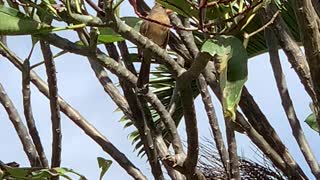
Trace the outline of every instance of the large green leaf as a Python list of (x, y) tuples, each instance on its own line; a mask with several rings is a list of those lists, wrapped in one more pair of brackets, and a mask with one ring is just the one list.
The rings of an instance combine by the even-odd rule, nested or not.
[(311, 128), (315, 131), (319, 133), (319, 130), (318, 125), (316, 121), (316, 117), (315, 117), (314, 113), (311, 113), (306, 119), (305, 121), (309, 126)]
[(36, 21), (15, 9), (8, 7), (3, 6), (5, 5), (0, 5), (0, 35), (21, 35), (34, 34), (44, 32), (50, 32), (53, 28), (52, 26), (42, 23)]
[[(99, 43), (109, 43), (121, 41), (125, 40), (122, 36), (115, 32), (110, 28), (106, 27), (101, 27), (103, 28), (99, 28), (100, 34), (98, 37), (98, 38)], [(135, 30), (139, 30), (139, 26), (138, 26), (140, 19), (135, 17), (122, 17), (121, 19), (128, 25), (131, 27), (137, 29)]]
[(237, 38), (233, 36), (218, 36), (213, 39), (210, 39), (205, 42), (201, 48), (201, 52), (207, 52), (216, 57), (218, 66), (217, 70), (219, 74), (219, 82), (222, 93), (222, 101), (224, 116), (229, 119), (235, 120), (236, 116), (235, 114), (238, 104), (240, 100), (242, 89), (247, 79), (247, 62), (248, 58), (246, 50), (243, 45), (241, 41)]
[(186, 2), (185, 0), (177, 0), (173, 1), (169, 0), (158, 0), (156, 1), (165, 7), (165, 8), (173, 10), (173, 11), (186, 17), (192, 17), (197, 18), (199, 13), (197, 9), (191, 6), (191, 4)]

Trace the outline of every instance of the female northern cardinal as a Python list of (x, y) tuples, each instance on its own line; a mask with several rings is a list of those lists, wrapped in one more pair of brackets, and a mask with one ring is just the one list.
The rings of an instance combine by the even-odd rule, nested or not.
[[(162, 48), (165, 48), (168, 42), (169, 36), (169, 28), (160, 24), (156, 23), (146, 20), (144, 20), (140, 28), (140, 33), (150, 39)], [(143, 51), (142, 56), (142, 62), (139, 74), (137, 85), (138, 89), (143, 90), (148, 90), (149, 77), (150, 71), (150, 65), (152, 56), (150, 52), (146, 51)], [(170, 20), (167, 13), (166, 9), (161, 6), (160, 4), (156, 3), (154, 7), (151, 10), (147, 18), (150, 19), (169, 25), (170, 24)]]

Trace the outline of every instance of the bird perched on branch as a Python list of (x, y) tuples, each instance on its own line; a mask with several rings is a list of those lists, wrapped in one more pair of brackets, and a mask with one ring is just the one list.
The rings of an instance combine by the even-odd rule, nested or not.
[[(169, 28), (165, 26), (164, 26), (160, 24), (165, 24), (170, 25), (170, 20), (167, 13), (166, 9), (161, 6), (160, 4), (156, 3), (155, 2), (155, 6), (151, 9), (149, 14), (146, 19), (145, 19), (141, 25), (140, 29), (140, 33), (150, 39), (155, 43), (160, 46), (160, 47), (165, 49), (168, 42), (169, 36)], [(140, 50), (142, 61), (137, 84), (138, 89), (142, 90), (143, 91), (147, 91), (148, 89), (149, 78), (150, 70), (150, 66), (152, 57), (151, 53), (146, 50)], [(158, 22), (152, 22), (147, 19), (151, 19), (156, 21)], [(156, 23), (159, 22), (161, 23)]]

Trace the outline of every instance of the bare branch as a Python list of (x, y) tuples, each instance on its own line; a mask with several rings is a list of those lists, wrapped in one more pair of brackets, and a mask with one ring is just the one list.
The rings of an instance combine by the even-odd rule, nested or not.
[(235, 133), (231, 119), (229, 119), (225, 118), (226, 131), (226, 135), (228, 144), (228, 149), (230, 164), (230, 175), (231, 179), (239, 180), (241, 179), (240, 175), (239, 162), (239, 158), (237, 154), (237, 146), (236, 142)]
[(41, 161), (42, 167), (46, 167), (47, 168), (49, 167), (47, 158), (46, 157), (41, 141), (35, 122), (32, 111), (31, 101), (30, 96), (31, 98), (30, 83), (30, 63), (29, 58), (24, 61), (23, 67), (22, 78), (22, 91), (23, 99), (24, 113), (27, 124), (28, 130), (36, 149)]
[[(124, 79), (119, 78), (120, 84), (125, 91), (126, 89), (126, 97), (129, 101), (130, 107), (135, 110), (134, 114), (135, 118), (132, 119), (135, 125), (138, 130), (142, 140), (144, 144), (144, 148), (146, 151), (151, 169), (155, 179), (164, 179), (160, 164), (158, 159), (158, 155), (155, 143), (155, 135), (156, 131), (151, 114), (150, 113), (147, 103), (144, 99), (142, 95), (136, 94), (131, 89), (127, 88), (127, 85)], [(105, 45), (107, 50), (110, 57), (114, 59), (120, 64), (120, 55), (119, 55), (115, 45), (112, 43)]]
[(45, 63), (47, 76), (48, 76), (49, 93), (50, 105), (51, 112), (52, 130), (52, 148), (51, 167), (60, 167), (61, 161), (61, 140), (62, 138), (61, 129), (60, 108), (58, 102), (58, 90), (57, 85), (56, 70), (55, 65), (49, 43), (45, 41), (41, 40), (40, 39), (40, 43)]
[[(146, 180), (146, 177), (141, 173), (139, 169), (135, 167), (131, 161), (121, 152), (104, 136), (93, 126), (76, 110), (60, 97), (59, 96), (58, 101), (62, 112), (67, 116), (80, 128), (91, 138), (98, 144), (100, 145), (102, 149), (106, 152), (114, 159), (118, 162), (121, 167), (125, 169), (128, 174), (137, 180)], [(42, 93), (47, 97), (49, 97), (49, 92), (48, 87), (44, 81), (33, 71), (30, 72), (31, 81), (39, 90)], [(9, 52), (2, 51), (0, 48), (0, 53), (4, 56), (20, 70), (22, 70), (22, 61), (10, 51)]]
[(229, 173), (229, 160), (228, 156), (229, 156), (224, 143), (221, 131), (220, 130), (219, 126), (214, 107), (212, 101), (211, 96), (208, 91), (207, 84), (202, 74), (198, 79), (198, 84), (202, 98), (202, 100), (206, 110), (208, 118), (212, 133), (213, 133), (214, 137), (215, 144), (219, 154), (223, 166), (228, 177), (230, 177), (228, 171)]
[(316, 178), (320, 178), (320, 171), (318, 163), (312, 151), (304, 134), (297, 116), (294, 109), (292, 101), (290, 97), (286, 83), (285, 77), (281, 67), (279, 54), (278, 52), (276, 39), (274, 35), (270, 29), (266, 29), (265, 33), (265, 37), (269, 50), (270, 60), (272, 67), (277, 86), (285, 113), (289, 122), (294, 136), (297, 142), (304, 157)]
[[(195, 58), (197, 55), (199, 50), (194, 41), (194, 38), (192, 32), (189, 31), (177, 30), (177, 32), (179, 35), (182, 41), (186, 48), (189, 52), (184, 54), (190, 54), (192, 58)], [(179, 19), (176, 14), (172, 14), (169, 16), (173, 24), (180, 27), (181, 26), (185, 26), (189, 27), (190, 25), (189, 19), (184, 17), (181, 17), (182, 20)]]
[[(91, 67), (100, 83), (103, 87), (105, 91), (111, 98), (115, 103), (123, 112), (129, 119), (133, 118), (132, 112), (127, 101), (117, 88), (109, 77), (107, 72), (103, 67), (103, 66), (93, 59), (92, 58), (88, 58)], [(80, 32), (82, 33), (78, 33), (81, 40), (86, 46), (90, 46), (86, 36), (88, 36), (89, 35), (84, 32)]]
[[(166, 110), (165, 107), (157, 97), (157, 96), (149, 91), (146, 95), (145, 98), (147, 98), (148, 102), (155, 108), (157, 112), (160, 116), (162, 121), (165, 124), (168, 131), (173, 138), (172, 139), (173, 148), (174, 148), (176, 155), (184, 156), (183, 148), (180, 137), (177, 131), (176, 125), (175, 125), (174, 121), (170, 115)], [(122, 58), (126, 66), (131, 73), (137, 74), (133, 66), (130, 61), (129, 57), (129, 53), (125, 41), (118, 43)], [(157, 135), (156, 138), (156, 143), (158, 151), (159, 154), (161, 158), (164, 158), (170, 154), (167, 147), (159, 142), (161, 138), (163, 142), (163, 138)], [(180, 176), (174, 172), (169, 168), (165, 162), (165, 166), (169, 172), (170, 176)], [(174, 159), (176, 160), (174, 161), (179, 161), (178, 157)], [(181, 163), (177, 162), (177, 165)]]
[(157, 112), (160, 116), (168, 131), (172, 137), (172, 144), (176, 154), (178, 154), (183, 155), (184, 153), (182, 143), (180, 137), (178, 133), (177, 128), (174, 121), (171, 116), (168, 112), (165, 107), (161, 102), (156, 96), (156, 95), (150, 92), (148, 92), (146, 96), (147, 99), (155, 108)]
[[(95, 56), (86, 49), (82, 48), (79, 47), (69, 41), (58, 36), (49, 34), (44, 38), (49, 41), (54, 45), (62, 49), (64, 49), (70, 52), (75, 53), (86, 56), (92, 58), (96, 60), (103, 66), (115, 74), (121, 79), (125, 79), (129, 84), (131, 86), (127, 88), (132, 88), (136, 86), (137, 78), (136, 76), (129, 71), (124, 67), (98, 50), (98, 54)], [(152, 100), (157, 96), (154, 96), (152, 92), (148, 92), (147, 96), (151, 96), (146, 99)], [(158, 114), (161, 115), (164, 113), (169, 113), (163, 108), (160, 110), (158, 110), (158, 106), (154, 108), (158, 111), (162, 111), (163, 112)], [(160, 117), (163, 119), (174, 122), (173, 120), (167, 119), (171, 116), (169, 115), (167, 116), (168, 115)], [(181, 69), (181, 68), (176, 62), (172, 62), (172, 63), (177, 65), (177, 68)], [(164, 51), (165, 57), (168, 54)], [(133, 96), (127, 95), (129, 96), (127, 97), (135, 97)], [(169, 59), (171, 59), (172, 58), (168, 55)], [(158, 49), (162, 50), (159, 46)]]
[[(41, 162), (31, 138), (28, 133), (27, 129), (21, 120), (21, 119), (17, 111), (12, 102), (6, 93), (1, 83), (0, 84), (0, 103), (2, 104), (6, 111), (13, 125), (22, 144), (24, 150), (29, 160), (31, 166), (34, 167), (41, 167)], [(1, 52), (1, 47), (0, 50)]]
[[(285, 163), (284, 167), (279, 166), (278, 168), (283, 170), (287, 165), (290, 169), (285, 171), (289, 177), (301, 177), (305, 178), (306, 176), (300, 167), (290, 154), (286, 146), (282, 142), (277, 134), (273, 128), (270, 124), (265, 116), (256, 103), (253, 98), (249, 93), (246, 87), (244, 87), (242, 92), (242, 96), (239, 104), (242, 110), (250, 123), (255, 129), (256, 132), (262, 136), (267, 143), (278, 153)], [(217, 96), (220, 97), (220, 89), (216, 81), (214, 74), (207, 69), (206, 68), (204, 75), (210, 87)], [(254, 135), (249, 138), (259, 147), (256, 143), (261, 143), (261, 139), (252, 139), (256, 136)], [(265, 155), (269, 155), (269, 151), (263, 151), (268, 153)]]
[(124, 63), (127, 69), (132, 73), (137, 76), (137, 73), (135, 68), (130, 58), (130, 56), (127, 45), (125, 41), (121, 41), (119, 42), (118, 43), (118, 47), (120, 51), (121, 57), (122, 55), (122, 60)]
[[(162, 172), (158, 160), (157, 153), (154, 147), (153, 142), (153, 138), (151, 137), (150, 130), (146, 125), (146, 121), (144, 117), (142, 112), (135, 95), (132, 90), (133, 89), (128, 88), (122, 79), (120, 79), (120, 85), (121, 85), (127, 100), (118, 92), (115, 88), (111, 90), (110, 88), (106, 89), (105, 87), (106, 92), (110, 95), (117, 95), (113, 98), (117, 97), (121, 99), (114, 99), (114, 101), (122, 111), (131, 113), (126, 116), (133, 121), (139, 132), (147, 154), (152, 171), (155, 177), (162, 180)], [(114, 44), (105, 44), (107, 51), (108, 49), (108, 54), (118, 62), (120, 61), (120, 57)], [(93, 58), (88, 57), (94, 71), (97, 74), (103, 73), (105, 77), (107, 77), (107, 73), (100, 64), (92, 59)], [(83, 31), (84, 32), (79, 33), (79, 37), (86, 46), (89, 46), (89, 41), (95, 41), (91, 39), (90, 40), (87, 32)], [(101, 79), (100, 81), (102, 85), (107, 84)], [(96, 52), (96, 47), (93, 48), (95, 49), (91, 48), (91, 51)], [(127, 96), (129, 92), (130, 96), (128, 98)], [(134, 106), (132, 105), (133, 101), (135, 104)], [(137, 117), (140, 113), (141, 116)], [(131, 109), (134, 113), (132, 114)], [(98, 75), (97, 78), (100, 79)], [(124, 102), (125, 104), (121, 103)]]
[(278, 10), (268, 22), (258, 29), (253, 32), (249, 33), (251, 34), (245, 33), (244, 34), (244, 38), (243, 43), (244, 47), (247, 47), (249, 40), (251, 37), (257, 34), (265, 29), (273, 23), (278, 15), (280, 14), (280, 10)]
[(193, 94), (191, 86), (191, 81), (187, 79), (184, 78), (188, 76), (183, 75), (177, 79), (177, 86), (179, 90), (180, 94), (181, 102), (183, 109), (186, 128), (187, 137), (187, 141), (188, 147), (187, 156), (184, 164), (190, 171), (189, 173), (194, 174), (197, 163), (199, 151), (198, 136), (198, 130), (196, 116), (193, 97), (192, 94)]
[(7, 37), (2, 35), (0, 37), (0, 41), (5, 45), (7, 45)]
[[(288, 30), (288, 29), (282, 18), (279, 15), (271, 26), (274, 33), (278, 40), (278, 43), (285, 53), (290, 63), (297, 74), (306, 91), (309, 95), (313, 101), (316, 110), (320, 108), (319, 100), (315, 92), (312, 81), (310, 73), (310, 69), (305, 56), (300, 48), (298, 44), (294, 39)], [(266, 9), (262, 9), (261, 13), (261, 17), (267, 21), (271, 18), (276, 10), (275, 4), (271, 3)], [(317, 116), (318, 127), (320, 124), (320, 116)], [(313, 35), (307, 35), (311, 37)]]
[[(293, 4), (300, 30), (300, 34), (305, 51), (306, 59), (309, 66), (313, 84), (313, 87), (316, 94), (316, 102), (314, 102), (315, 112), (316, 117), (319, 129), (320, 127), (320, 65), (319, 61), (320, 57), (320, 30), (319, 32), (320, 24), (319, 25), (320, 19), (312, 4), (312, 0), (308, 0), (300, 1), (295, 0), (292, 4)], [(320, 174), (319, 171), (317, 177), (320, 178)]]

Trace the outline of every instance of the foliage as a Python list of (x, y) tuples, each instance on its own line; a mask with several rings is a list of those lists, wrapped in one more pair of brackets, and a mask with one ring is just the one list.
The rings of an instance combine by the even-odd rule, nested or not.
[(216, 57), (217, 71), (219, 75), (219, 79), (220, 87), (222, 91), (222, 102), (224, 115), (226, 119), (230, 119), (235, 122), (236, 116), (236, 112), (240, 98), (242, 89), (247, 79), (247, 53), (245, 49), (240, 40), (234, 37), (230, 36), (219, 36), (208, 40), (202, 45), (201, 50), (203, 52), (209, 52), (211, 55)]
[(320, 132), (316, 121), (316, 117), (314, 113), (311, 113), (306, 119), (305, 121), (309, 126), (311, 128), (315, 131), (319, 133)]
[(24, 180), (22, 179), (42, 180), (49, 180), (55, 177), (64, 177), (65, 179), (72, 180), (72, 178), (67, 174), (73, 174), (79, 177), (79, 180), (86, 180), (86, 178), (80, 174), (71, 169), (65, 168), (56, 168), (48, 169), (42, 168), (44, 169), (39, 168), (35, 168), (9, 167), (4, 168), (6, 169), (2, 169), (2, 173), (0, 177), (2, 179), (19, 179)]
[[(7, 1), (0, 0), (0, 36), (24, 35), (32, 38), (34, 47), (39, 42), (44, 59), (43, 63), (30, 66), (33, 49), (24, 63), (7, 47), (5, 41), (0, 43), (0, 53), (23, 72), (23, 100), (27, 129), (14, 106), (0, 84), (0, 102), (5, 108), (18, 134), (32, 167), (21, 168), (1, 165), (0, 178), (15, 179), (50, 179), (60, 176), (71, 179), (67, 174), (76, 174), (81, 180), (86, 178), (70, 169), (55, 166), (61, 162), (61, 129), (53, 127), (52, 165), (57, 168), (47, 169), (48, 165), (41, 143), (34, 138), (37, 133), (32, 115), (30, 99), (30, 82), (34, 83), (37, 88), (49, 98), (53, 125), (60, 124), (60, 110), (64, 113), (135, 179), (145, 179), (143, 173), (101, 133), (58, 95), (57, 80), (54, 58), (69, 53), (79, 54), (87, 58), (97, 78), (107, 93), (124, 114), (120, 120), (126, 128), (134, 126), (137, 130), (130, 133), (129, 137), (140, 155), (147, 155), (154, 178), (163, 180), (162, 165), (165, 165), (170, 176), (183, 175), (189, 179), (220, 178), (224, 179), (231, 178), (285, 179), (285, 177), (296, 179), (306, 179), (305, 175), (285, 146), (246, 88), (245, 83), (248, 77), (247, 63), (250, 58), (269, 51), (271, 60), (277, 56), (278, 45), (284, 50), (315, 106), (313, 113), (304, 121), (313, 129), (319, 133), (320, 117), (320, 93), (317, 88), (314, 72), (318, 72), (316, 67), (310, 66), (310, 71), (306, 66), (314, 57), (307, 53), (299, 62), (299, 44), (309, 45), (312, 52), (318, 52), (317, 43), (308, 38), (306, 33), (313, 30), (303, 19), (303, 11), (299, 11), (295, 8), (306, 5), (298, 1), (294, 6), (292, 1), (268, 0), (235, 0), (213, 1), (156, 0), (164, 7), (174, 12), (171, 16), (172, 24), (163, 24), (157, 19), (142, 16), (148, 8), (142, 0), (129, 0), (138, 17), (120, 17), (120, 7), (123, 1), (93, 1), (63, 0), (60, 5), (50, 0), (35, 1), (31, 0)], [(300, 126), (284, 81), (280, 63), (271, 61), (282, 103), (295, 138), (315, 178), (320, 179), (319, 166), (303, 134)], [(240, 157), (239, 163), (236, 146), (235, 128), (230, 125), (228, 120), (240, 125), (244, 132), (258, 147), (274, 168)], [(214, 137), (217, 153), (212, 154), (211, 149), (198, 144), (197, 118), (194, 99), (201, 95)], [(152, 22), (149, 27), (170, 27), (172, 31), (169, 43), (171, 50), (165, 51), (139, 34), (141, 19)], [(137, 89), (138, 76), (135, 68), (141, 65), (138, 59), (144, 60), (142, 50), (153, 55), (151, 78), (149, 86), (150, 92), (143, 92)], [(228, 153), (224, 147), (224, 143), (208, 88), (208, 84), (221, 103), (226, 123), (226, 132)], [(187, 153), (181, 146), (181, 138), (176, 131), (183, 117), (186, 124), (187, 144)], [(40, 64), (45, 64), (48, 80), (48, 86), (31, 70)], [(101, 180), (112, 163), (111, 160), (97, 157)], [(79, 39), (72, 43), (68, 38), (54, 32), (71, 30), (77, 33)], [(108, 75), (108, 70), (117, 76), (120, 84), (117, 88)], [(53, 57), (50, 44), (64, 50)], [(314, 12), (315, 21), (305, 18), (306, 21), (319, 22), (319, 15)], [(320, 12), (316, 4), (306, 10)], [(272, 32), (278, 41), (270, 45)], [(134, 44), (133, 50), (126, 46), (127, 40)], [(198, 147), (203, 151), (198, 162)], [(87, 6), (93, 9), (96, 15), (87, 10)], [(211, 57), (201, 57), (204, 52)], [(101, 50), (103, 44), (107, 51)], [(285, 42), (291, 37), (290, 44)], [(314, 32), (315, 40), (319, 38)], [(304, 28), (310, 31), (300, 31)], [(135, 48), (140, 48), (137, 54)], [(279, 16), (275, 12), (281, 11)]]
[(98, 157), (97, 159), (99, 167), (100, 168), (101, 168), (100, 180), (102, 180), (102, 179), (104, 175), (108, 170), (110, 167), (112, 163), (112, 162), (111, 160), (107, 160), (101, 157)]

